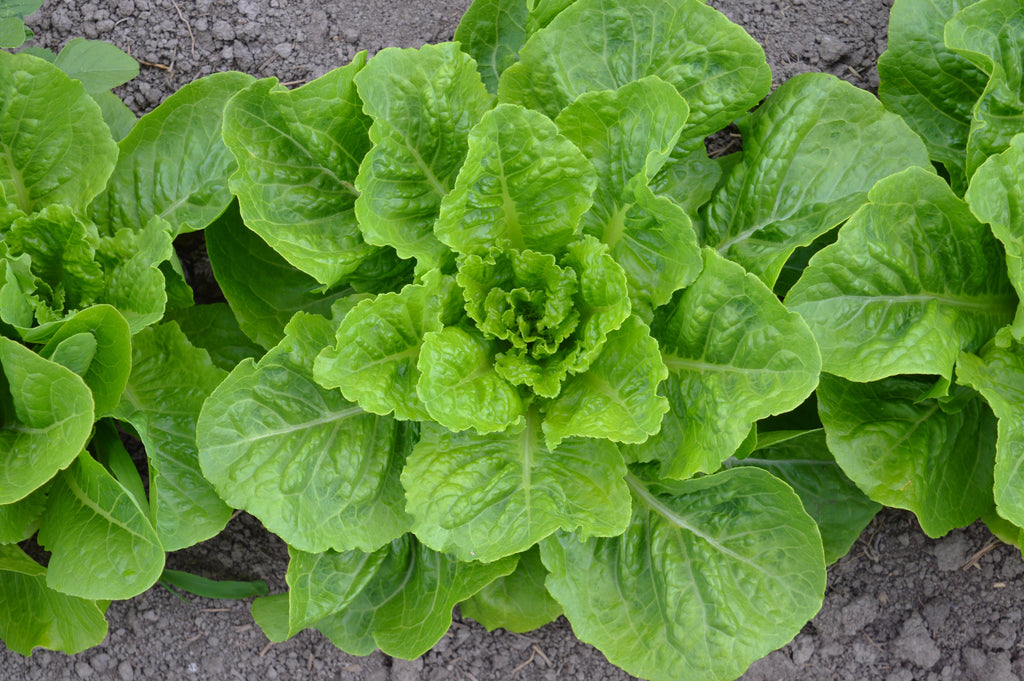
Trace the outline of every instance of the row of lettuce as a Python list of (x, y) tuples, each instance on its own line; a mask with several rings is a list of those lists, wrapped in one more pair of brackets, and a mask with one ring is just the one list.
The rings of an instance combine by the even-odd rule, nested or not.
[[(252, 614), (273, 641), (313, 626), (349, 653), (417, 657), (450, 627), (453, 606), (490, 627), (529, 631), (564, 613), (578, 635), (630, 673), (649, 679), (734, 679), (755, 659), (788, 642), (822, 605), (826, 565), (843, 556), (882, 504), (912, 510), (931, 537), (983, 518), (1001, 537), (1018, 544), (1023, 521), (1024, 323), (1017, 303), (1024, 283), (1024, 107), (1021, 103), (1023, 12), (1015, 0), (895, 2), (879, 97), (823, 74), (801, 75), (774, 89), (762, 49), (738, 26), (698, 0), (476, 0), (450, 43), (366, 55), (296, 90), (238, 73), (215, 74), (187, 85), (133, 125), (115, 124), (81, 83), (37, 56), (0, 54), (0, 640), (23, 655), (40, 646), (75, 653), (103, 640), (107, 604), (144, 592), (163, 574), (165, 553), (211, 538), (242, 508), (289, 544), (288, 592), (255, 600)], [(179, 235), (201, 230), (225, 303), (197, 305), (172, 244)], [(703, 140), (735, 121), (743, 151), (711, 158)], [(121, 442), (124, 434), (143, 443), (145, 476)], [(44, 566), (23, 550), (31, 537), (49, 554)]]

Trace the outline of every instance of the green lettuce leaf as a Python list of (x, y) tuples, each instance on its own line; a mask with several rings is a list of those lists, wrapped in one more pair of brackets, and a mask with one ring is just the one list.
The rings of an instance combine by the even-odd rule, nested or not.
[(988, 156), (1004, 151), (1012, 137), (1024, 128), (1024, 103), (1022, 97), (1024, 82), (1024, 54), (1021, 43), (1024, 32), (1024, 13), (1016, 0), (982, 0), (967, 6), (955, 14), (946, 25), (944, 35), (946, 45), (990, 77), (973, 108), (970, 131), (967, 142), (966, 167), (968, 179)]
[(1024, 338), (1024, 188), (1020, 182), (1024, 174), (1024, 134), (1014, 136), (1005, 152), (989, 157), (974, 174), (964, 197), (974, 215), (981, 221), (989, 224), (993, 233), (1004, 246), (1006, 257), (1006, 271), (1018, 297), (1018, 304), (1013, 323), (1013, 335), (1019, 339)]
[(113, 416), (132, 425), (145, 446), (148, 459), (150, 483), (149, 487), (151, 515), (162, 544), (167, 551), (183, 548), (214, 536), (225, 527), (232, 511), (219, 497), (210, 482), (204, 478), (199, 466), (196, 426), (200, 411), (205, 401), (226, 375), (225, 371), (214, 366), (205, 350), (193, 347), (174, 322), (146, 328), (132, 339), (131, 378)]
[(388, 48), (378, 53), (354, 79), (365, 110), (374, 120), (369, 132), (373, 147), (363, 159), (354, 185), (359, 194), (355, 204), (356, 217), (367, 241), (372, 244), (393, 246), (401, 258), (416, 258), (424, 268), (432, 268), (447, 258), (447, 249), (434, 235), (432, 228), (443, 198), (454, 186), (456, 176), (466, 156), (469, 131), (493, 104), (472, 59), (452, 43), (427, 45), (419, 50)]
[(817, 528), (790, 487), (762, 470), (741, 468), (683, 482), (654, 483), (629, 475), (635, 505), (629, 527), (621, 537), (582, 541), (574, 535), (560, 534), (541, 543), (541, 556), (550, 574), (546, 583), (580, 639), (598, 647), (613, 664), (652, 681), (703, 681), (735, 679), (752, 662), (789, 641), (820, 608), (825, 588), (825, 566)]
[(52, 63), (72, 78), (80, 81), (90, 95), (96, 95), (124, 84), (136, 77), (139, 72), (139, 63), (133, 58), (114, 45), (105, 41), (74, 38), (66, 43)]
[[(226, 371), (230, 371), (245, 358), (259, 359), (264, 353), (264, 349), (244, 334), (229, 305), (224, 303), (195, 305), (168, 312), (163, 320), (176, 322), (193, 346), (207, 351), (214, 365)], [(260, 280), (266, 282), (261, 272)]]
[(67, 368), (43, 358), (15, 341), (0, 336), (0, 504), (8, 504), (23, 498), (52, 478), (74, 460), (84, 448), (91, 432), (94, 416), (94, 407), (91, 392), (83, 380)]
[(516, 633), (523, 633), (536, 629), (557, 619), (562, 613), (562, 608), (547, 591), (544, 583), (548, 573), (541, 561), (539, 547), (535, 546), (520, 555), (515, 571), (493, 581), (476, 594), (460, 604), (461, 616), (474, 619), (490, 631), (500, 628)]
[(225, 111), (224, 138), (238, 162), (238, 171), (231, 177), (230, 188), (237, 195), (245, 224), (291, 264), (328, 286), (336, 286), (379, 250), (363, 241), (353, 208), (358, 195), (354, 183), (362, 159), (371, 146), (368, 134), (370, 119), (365, 115), (352, 78), (366, 65), (366, 54), (360, 52), (352, 62), (292, 91), (277, 84), (276, 79), (265, 79), (252, 84), (231, 100)]
[(871, 383), (855, 383), (823, 373), (818, 390), (819, 413), (826, 432), (829, 449), (845, 473), (874, 501), (914, 512), (925, 533), (933, 537), (942, 536), (951, 529), (968, 525), (992, 508), (993, 465), (996, 446), (996, 420), (982, 400), (963, 395), (968, 401), (959, 409), (951, 409), (941, 400), (929, 397), (934, 386), (910, 378), (894, 377)]
[(414, 517), (413, 532), (429, 547), (452, 554), (460, 560), (488, 562), (523, 551), (558, 529), (577, 530), (584, 536), (610, 536), (621, 533), (628, 521), (630, 502), (623, 478), (626, 471), (622, 458), (614, 444), (605, 440), (569, 438), (552, 450), (544, 446), (538, 413), (530, 411), (523, 424), (502, 433), (482, 435), (469, 431), (454, 433), (432, 424), (424, 424), (420, 440), (415, 447), (402, 474), (409, 514)]
[(799, 496), (806, 511), (816, 522), (822, 537), (826, 563), (832, 564), (847, 554), (862, 532), (882, 506), (869, 499), (843, 472), (829, 451), (824, 430), (759, 433), (753, 453), (728, 460), (725, 467), (752, 466), (764, 469), (789, 484)]
[(160, 266), (174, 256), (171, 226), (159, 218), (154, 218), (141, 229), (122, 229), (108, 237), (102, 237), (97, 252), (97, 260), (102, 266), (105, 274), (104, 289), (97, 301), (107, 303), (116, 308), (127, 320), (133, 334), (148, 326), (157, 322), (163, 317), (168, 298), (166, 282)]
[(911, 128), (921, 136), (932, 159), (944, 166), (958, 195), (967, 187), (966, 152), (973, 108), (985, 87), (986, 76), (964, 57), (947, 47), (943, 40), (943, 31), (947, 21), (963, 8), (977, 0), (932, 0), (926, 3), (915, 0), (895, 0), (890, 13), (888, 32), (888, 47), (878, 60), (879, 85), (878, 94), (887, 109), (901, 116)]
[(104, 188), (116, 162), (118, 151), (98, 106), (79, 83), (72, 80), (58, 68), (41, 59), (27, 55), (13, 55), (0, 50), (0, 186), (7, 198), (27, 214), (48, 205), (64, 204), (80, 211)]
[(496, 94), (500, 77), (503, 71), (518, 61), (518, 52), (528, 37), (528, 21), (529, 13), (528, 0), (475, 0), (464, 13), (455, 31), (454, 39), (467, 54), (474, 58), (484, 83), (490, 93)]
[(91, 217), (111, 234), (123, 229), (140, 230), (155, 216), (169, 223), (174, 235), (204, 228), (220, 215), (231, 201), (227, 180), (236, 167), (234, 159), (221, 138), (223, 111), (227, 100), (253, 81), (253, 77), (237, 72), (211, 74), (187, 84), (169, 97), (155, 109), (141, 118), (119, 145), (118, 161), (106, 189), (90, 206)]
[(1005, 329), (996, 336), (995, 342), (986, 347), (979, 355), (961, 354), (957, 364), (957, 381), (979, 391), (991, 407), (998, 419), (993, 491), (997, 511), (1001, 517), (1009, 520), (1019, 527), (1024, 526), (1024, 428), (1022, 415), (1024, 408), (1024, 348), (1010, 338)]
[(388, 293), (360, 302), (342, 320), (335, 340), (329, 342), (317, 358), (312, 368), (316, 381), (325, 388), (340, 388), (346, 398), (359, 404), (362, 409), (380, 415), (394, 414), (398, 420), (429, 420), (429, 415), (416, 389), (421, 373), (417, 365), (425, 334), (437, 331), (461, 315), (461, 301), (453, 279), (432, 271), (420, 284), (408, 285), (398, 293)]
[(313, 361), (319, 351), (333, 342), (334, 325), (320, 316), (298, 313), (286, 329), (285, 339), (258, 362), (243, 360), (204, 403), (197, 426), (201, 470), (229, 505), (247, 510), (292, 546), (308, 552), (357, 549), (372, 551), (403, 534), (409, 525), (399, 473), (416, 435), (415, 426), (365, 412), (334, 390), (327, 390), (313, 381)]
[(0, 544), (15, 544), (30, 538), (38, 528), (39, 520), (46, 506), (49, 485), (45, 484), (25, 497), (13, 503), (0, 505)]
[(38, 542), (51, 553), (46, 576), (46, 586), (69, 595), (91, 599), (127, 599), (142, 593), (156, 582), (163, 569), (166, 554), (147, 513), (129, 491), (87, 453), (83, 452), (67, 470), (59, 474), (50, 488), (47, 508), (42, 517)]
[(499, 82), (498, 97), (501, 102), (517, 103), (554, 117), (585, 91), (614, 90), (627, 83), (654, 74), (672, 84), (690, 105), (690, 115), (683, 138), (702, 138), (721, 129), (755, 105), (770, 90), (771, 76), (762, 48), (740, 27), (700, 0), (637, 0), (627, 3), (610, 0), (579, 0), (557, 15), (546, 28), (535, 33), (520, 51), (520, 62), (505, 70)]
[(773, 287), (785, 262), (798, 246), (806, 246), (851, 216), (867, 199), (867, 192), (878, 180), (912, 166), (931, 168), (926, 150), (921, 141), (897, 115), (887, 112), (874, 96), (827, 74), (801, 74), (785, 82), (754, 113), (739, 122), (744, 147), (742, 160), (734, 167), (701, 215), (704, 241)]
[(590, 208), (596, 180), (593, 167), (574, 144), (560, 134), (554, 123), (543, 114), (510, 104), (503, 104), (483, 115), (479, 123), (469, 131), (467, 156), (450, 192), (442, 199), (434, 231), (437, 238), (458, 253), (484, 255), (491, 249), (527, 251), (560, 254), (578, 233), (580, 216)]
[(0, 601), (0, 637), (8, 649), (29, 657), (37, 647), (64, 652), (70, 655), (100, 644), (106, 636), (107, 624), (104, 616), (105, 604), (60, 593), (46, 586), (47, 570), (33, 560), (18, 547), (0, 545), (0, 591), (5, 595)]
[(661, 389), (670, 406), (659, 432), (642, 445), (627, 447), (627, 459), (662, 461), (662, 475), (682, 480), (699, 472), (712, 473), (743, 443), (755, 421), (796, 408), (815, 388), (821, 364), (813, 337), (801, 317), (787, 310), (761, 281), (709, 248), (704, 248), (704, 269), (693, 285), (679, 293), (671, 304), (662, 309), (652, 325), (652, 336), (658, 340), (669, 374)]
[(942, 179), (919, 168), (911, 168), (879, 182), (869, 193), (869, 201), (843, 226), (836, 243), (819, 251), (787, 296), (785, 305), (805, 318), (821, 348), (824, 371), (855, 381), (867, 382), (898, 374), (935, 374), (950, 379), (958, 352), (977, 349), (1011, 320), (1017, 301), (1008, 281), (1002, 247)]
[(626, 272), (633, 309), (648, 317), (653, 309), (667, 303), (674, 291), (691, 283), (700, 271), (702, 262), (690, 219), (680, 205), (652, 193), (648, 185), (670, 157), (689, 114), (687, 103), (672, 86), (655, 75), (622, 86), (618, 90), (584, 93), (560, 113), (556, 121), (563, 134), (579, 147), (596, 169), (598, 181), (593, 207), (583, 217), (584, 230), (610, 246), (612, 256)]

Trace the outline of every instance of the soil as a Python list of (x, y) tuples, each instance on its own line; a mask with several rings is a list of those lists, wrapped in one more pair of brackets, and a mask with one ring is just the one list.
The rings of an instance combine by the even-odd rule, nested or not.
[[(1024, 679), (1024, 642), (1020, 604), (1024, 601), (1024, 563), (1018, 549), (996, 542), (980, 523), (937, 540), (927, 539), (910, 513), (887, 509), (867, 528), (849, 555), (831, 568), (824, 609), (790, 644), (751, 666), (743, 681), (1007, 681)], [(361, 659), (343, 654), (316, 633), (308, 631), (285, 643), (270, 645), (248, 615), (248, 604), (177, 596), (158, 586), (133, 600), (110, 605), (110, 634), (102, 645), (73, 657), (41, 650), (27, 660), (0, 647), (0, 676), (9, 681), (138, 680), (254, 681), (258, 680), (369, 681), (625, 680), (633, 678), (608, 663), (598, 651), (576, 640), (565, 619), (526, 635), (486, 631), (474, 622), (457, 618), (443, 641), (418, 661), (393, 660), (379, 653)], [(119, 92), (136, 112), (148, 111), (179, 86), (210, 72), (235, 69), (297, 85), (348, 61), (361, 48), (375, 52), (387, 45), (412, 46), (448, 39), (470, 0), (335, 0), (329, 4), (305, 0), (109, 0), (86, 3), (51, 0), (29, 22), (42, 46), (57, 48), (75, 35), (109, 40), (144, 62), (140, 76)], [(868, 89), (877, 87), (876, 59), (883, 49), (890, 0), (709, 0), (764, 45), (777, 83), (803, 71), (827, 71)], [(220, 579), (264, 579), (275, 592), (283, 590), (287, 556), (284, 545), (247, 514), (240, 514), (218, 538), (169, 556), (169, 566)]]

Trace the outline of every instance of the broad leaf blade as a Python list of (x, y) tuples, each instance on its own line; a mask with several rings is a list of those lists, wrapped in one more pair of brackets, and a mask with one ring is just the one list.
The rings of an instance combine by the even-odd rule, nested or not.
[(521, 552), (558, 529), (578, 530), (585, 536), (614, 536), (624, 529), (629, 513), (629, 498), (623, 478), (626, 469), (615, 445), (605, 440), (572, 438), (549, 450), (543, 443), (538, 415), (528, 413), (525, 424), (502, 433), (479, 435), (471, 431), (453, 433), (435, 425), (424, 425), (421, 439), (414, 449), (402, 474), (407, 500), (407, 511), (414, 517), (413, 530), (425, 544), (463, 560), (492, 561)]
[(599, 647), (611, 662), (629, 672), (656, 681), (723, 681), (737, 677), (752, 662), (790, 640), (820, 608), (825, 586), (825, 567), (817, 528), (790, 487), (763, 471), (747, 467), (665, 486), (630, 477), (635, 507), (630, 525), (621, 537), (583, 541), (572, 535), (558, 535), (541, 544), (542, 559), (551, 574), (546, 581), (549, 592), (560, 602), (579, 639)]
[(205, 350), (194, 348), (174, 322), (145, 329), (133, 338), (132, 371), (126, 390), (114, 414), (117, 418), (132, 424), (145, 446), (149, 462), (150, 483), (149, 492), (154, 524), (165, 550), (177, 550), (209, 538), (221, 531), (230, 519), (231, 510), (218, 496), (212, 485), (203, 476), (199, 466), (196, 425), (203, 403), (226, 375), (225, 371), (214, 366)]
[(496, 579), (475, 595), (460, 604), (461, 616), (474, 619), (490, 631), (500, 628), (516, 633), (528, 632), (552, 622), (562, 614), (562, 608), (547, 591), (544, 582), (548, 573), (541, 561), (539, 548), (535, 546), (520, 555), (516, 570), (509, 575)]
[(397, 476), (415, 437), (416, 427), (365, 412), (333, 390), (326, 390), (313, 380), (312, 364), (318, 351), (332, 342), (334, 326), (321, 317), (299, 313), (287, 327), (285, 339), (256, 363), (246, 360), (239, 364), (206, 401), (197, 426), (202, 471), (230, 506), (246, 509), (295, 548), (311, 552), (358, 549), (374, 550), (405, 532), (410, 522), (404, 512), (404, 494)]
[(752, 114), (740, 122), (744, 149), (742, 159), (732, 170), (701, 215), (705, 242), (773, 287), (785, 262), (797, 247), (810, 245), (815, 239), (844, 221), (867, 200), (867, 192), (878, 180), (912, 166), (931, 168), (927, 153), (920, 140), (897, 115), (885, 111), (881, 103), (870, 94), (832, 76), (821, 74), (802, 74), (784, 83)]
[(214, 74), (197, 80), (181, 88), (150, 113), (142, 117), (124, 140), (120, 141), (118, 161), (105, 192), (95, 200), (91, 207), (92, 218), (112, 233), (122, 229), (139, 230), (156, 217), (169, 222), (175, 235), (204, 228), (220, 215), (232, 200), (227, 181), (237, 164), (220, 137), (224, 106), (230, 97), (253, 81), (252, 77), (239, 72)]
[(932, 385), (907, 378), (888, 378), (874, 383), (854, 383), (824, 373), (818, 391), (820, 417), (825, 428), (829, 448), (845, 473), (874, 501), (914, 512), (926, 534), (933, 537), (942, 536), (951, 529), (968, 525), (992, 508), (993, 463), (995, 456), (996, 422), (990, 410), (980, 399), (971, 399), (960, 411), (946, 411), (939, 400), (927, 398)]
[(48, 507), (42, 518), (38, 541), (51, 553), (46, 582), (49, 587), (70, 595), (93, 599), (128, 599), (141, 593), (157, 582), (164, 565), (164, 550), (146, 512), (117, 480), (87, 453), (83, 452), (71, 467), (59, 475), (50, 489)]
[(482, 79), (489, 92), (496, 94), (501, 73), (518, 60), (518, 52), (528, 37), (528, 22), (529, 12), (527, 0), (477, 0), (471, 4), (462, 17), (454, 35), (454, 40), (460, 43), (461, 49), (474, 58), (480, 71)]
[(697, 472), (712, 473), (740, 446), (757, 420), (789, 411), (803, 402), (816, 386), (821, 364), (813, 338), (802, 319), (787, 310), (758, 278), (705, 247), (703, 270), (693, 285), (681, 292), (652, 324), (652, 336), (658, 340), (669, 374), (661, 389), (670, 406), (659, 432), (643, 444), (627, 448), (627, 456), (637, 460), (660, 460), (665, 476), (684, 480)]
[(130, 56), (114, 45), (104, 41), (75, 38), (66, 43), (53, 63), (70, 77), (79, 80), (90, 95), (95, 95), (119, 86), (135, 78), (139, 72), (139, 63)]
[(959, 350), (975, 350), (1011, 320), (1017, 301), (1007, 278), (1002, 247), (940, 177), (915, 167), (880, 181), (869, 193), (869, 200), (842, 229), (837, 242), (819, 251), (787, 296), (785, 305), (805, 318), (821, 348), (824, 371), (856, 381), (870, 381), (897, 374), (935, 374), (949, 379)]

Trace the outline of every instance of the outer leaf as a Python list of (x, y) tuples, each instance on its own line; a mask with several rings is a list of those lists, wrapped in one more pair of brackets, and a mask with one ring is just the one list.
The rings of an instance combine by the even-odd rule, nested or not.
[(20, 500), (9, 504), (0, 505), (0, 544), (16, 544), (30, 538), (38, 528), (38, 522), (46, 506), (48, 486), (44, 485)]
[(562, 608), (546, 590), (544, 581), (548, 573), (541, 561), (539, 548), (535, 546), (520, 555), (516, 570), (509, 575), (496, 579), (475, 595), (460, 604), (461, 614), (477, 621), (490, 631), (500, 628), (517, 633), (523, 633), (536, 629), (557, 619), (562, 613)]
[(556, 121), (562, 133), (581, 149), (597, 170), (598, 183), (593, 208), (584, 215), (584, 230), (610, 246), (612, 256), (626, 271), (633, 308), (648, 316), (653, 309), (667, 303), (674, 291), (692, 282), (700, 271), (701, 263), (697, 241), (689, 219), (682, 208), (665, 198), (656, 198), (647, 186), (670, 156), (687, 119), (689, 108), (673, 86), (654, 75), (625, 85), (614, 91), (585, 93), (560, 113)]
[(139, 63), (113, 44), (98, 40), (88, 40), (81, 38), (74, 38), (65, 44), (53, 63), (70, 77), (80, 81), (90, 95), (95, 95), (119, 86), (135, 78), (139, 72)]
[(355, 186), (360, 195), (355, 204), (356, 217), (368, 243), (393, 246), (401, 258), (415, 258), (428, 268), (445, 259), (447, 250), (431, 232), (442, 198), (452, 189), (457, 174), (466, 156), (468, 132), (492, 105), (492, 99), (483, 84), (471, 58), (458, 50), (456, 43), (426, 45), (418, 50), (390, 48), (381, 51), (354, 79), (364, 103), (364, 109), (374, 120), (369, 133), (374, 146), (364, 157)]
[(590, 208), (596, 180), (593, 167), (574, 144), (558, 133), (557, 127), (543, 114), (513, 105), (501, 105), (485, 114), (470, 132), (466, 159), (451, 191), (441, 201), (440, 214), (434, 226), (434, 234), (457, 253), (485, 255), (490, 249), (532, 251), (559, 254), (578, 233), (580, 216)]
[(0, 637), (7, 648), (22, 655), (30, 656), (35, 648), (40, 647), (72, 654), (100, 644), (106, 636), (107, 624), (104, 615), (105, 606), (95, 601), (82, 599), (59, 593), (46, 585), (46, 570), (16, 546), (0, 546), (0, 591), (5, 595), (0, 601)]
[(503, 379), (494, 369), (495, 341), (483, 337), (479, 332), (457, 327), (449, 327), (425, 334), (420, 349), (417, 366), (420, 376), (416, 391), (431, 418), (450, 430), (457, 431), (472, 428), (479, 433), (499, 431), (522, 421), (527, 408), (517, 388)]
[(791, 639), (820, 607), (825, 587), (825, 567), (817, 528), (790, 487), (765, 472), (747, 467), (667, 486), (629, 478), (635, 501), (631, 523), (622, 537), (582, 541), (571, 535), (555, 536), (541, 544), (543, 563), (552, 572), (547, 581), (548, 591), (560, 602), (579, 639), (599, 647), (611, 662), (633, 674), (657, 681), (707, 681), (735, 679), (752, 662)]
[(412, 659), (423, 654), (437, 643), (451, 625), (453, 607), (499, 577), (511, 573), (517, 563), (514, 556), (487, 564), (476, 562), (463, 562), (444, 554), (432, 551), (407, 535), (394, 541), (376, 573), (347, 607), (321, 621), (316, 625), (335, 645), (352, 654), (367, 655), (377, 647), (390, 656)]
[(504, 71), (498, 89), (499, 101), (517, 103), (542, 112), (552, 118), (584, 92), (613, 89), (649, 75), (658, 75), (676, 88), (692, 108), (683, 138), (701, 138), (722, 128), (756, 104), (770, 89), (771, 75), (760, 46), (737, 25), (698, 0), (639, 0), (625, 4), (612, 0), (579, 0), (556, 16), (545, 29), (537, 32), (520, 51), (520, 62)]
[(97, 419), (110, 414), (116, 406), (127, 383), (132, 365), (130, 328), (124, 318), (110, 305), (97, 305), (79, 312), (62, 324), (57, 331), (40, 351), (41, 356), (53, 359), (61, 343), (74, 336), (83, 334), (94, 340), (93, 345), (94, 350), (82, 372), (78, 372), (92, 392)]
[(26, 55), (14, 55), (0, 51), (0, 186), (11, 201), (27, 214), (47, 205), (61, 203), (80, 210), (103, 189), (117, 159), (117, 148), (103, 119), (98, 106), (79, 83), (74, 82), (56, 67), (40, 59)]
[(415, 436), (415, 427), (367, 413), (343, 398), (339, 392), (322, 388), (313, 380), (312, 365), (316, 354), (333, 340), (333, 325), (319, 316), (298, 313), (286, 329), (285, 339), (255, 364), (249, 359), (239, 364), (207, 400), (200, 415), (197, 431), (203, 472), (231, 507), (246, 509), (296, 549), (312, 552), (353, 549), (374, 550), (405, 532), (409, 523), (404, 511), (404, 496), (397, 476)]
[(943, 30), (947, 21), (965, 6), (972, 4), (976, 0), (933, 0), (926, 2), (911, 0), (898, 0), (893, 3), (889, 21), (887, 50), (878, 59), (879, 86), (878, 94), (887, 109), (899, 115), (922, 137), (932, 159), (944, 165), (956, 190), (961, 194), (966, 185), (966, 149), (973, 107), (985, 87), (985, 75), (962, 56), (947, 47), (943, 40)]
[(225, 112), (224, 138), (238, 162), (238, 171), (231, 177), (231, 189), (238, 197), (244, 223), (293, 265), (328, 286), (337, 285), (379, 250), (363, 241), (353, 208), (358, 194), (353, 184), (362, 159), (371, 146), (368, 134), (370, 119), (365, 115), (352, 78), (366, 65), (366, 53), (360, 52), (352, 62), (292, 91), (278, 84), (275, 79), (262, 80), (250, 86), (231, 101)]
[(760, 435), (756, 448), (752, 454), (725, 462), (727, 467), (754, 466), (766, 470), (789, 484), (799, 496), (806, 511), (816, 522), (822, 537), (826, 563), (831, 564), (846, 555), (863, 530), (881, 508), (856, 487), (837, 464), (828, 449), (824, 430), (819, 429), (810, 431), (781, 433), (768, 432)]
[(7, 338), (0, 337), (0, 467), (0, 504), (8, 504), (23, 498), (70, 464), (83, 449), (90, 434), (94, 417), (92, 396), (84, 381), (65, 367), (40, 357), (27, 348)]
[(109, 128), (114, 140), (120, 142), (129, 134), (137, 122), (137, 116), (118, 96), (110, 92), (102, 92), (92, 96), (100, 107), (103, 117)]
[(638, 317), (630, 316), (619, 329), (611, 333), (600, 354), (586, 372), (568, 378), (558, 396), (545, 406), (543, 429), (548, 447), (553, 449), (565, 437), (575, 436), (607, 439), (618, 442), (640, 443), (658, 431), (669, 406), (668, 400), (657, 394), (659, 384), (668, 377), (668, 371), (664, 365), (657, 341), (651, 337), (649, 328)]
[(909, 510), (915, 513), (925, 533), (933, 537), (942, 536), (951, 529), (971, 523), (992, 507), (993, 462), (995, 454), (996, 423), (991, 411), (978, 399), (971, 400), (959, 411), (946, 411), (939, 400), (927, 398), (931, 385), (906, 378), (889, 378), (875, 383), (859, 384), (823, 374), (818, 391), (819, 411), (827, 436), (828, 446), (845, 473), (872, 499), (883, 504)]
[(1004, 150), (1013, 136), (1020, 132), (1024, 123), (1024, 103), (1022, 99), (1024, 84), (1024, 12), (1017, 0), (983, 0), (961, 9), (947, 24), (943, 35), (949, 48), (964, 57), (990, 77), (974, 107), (967, 147), (967, 176), (969, 179), (985, 159)]
[(518, 52), (528, 36), (527, 26), (529, 13), (528, 0), (477, 0), (471, 4), (462, 17), (454, 35), (454, 40), (460, 43), (461, 48), (476, 61), (484, 83), (490, 93), (496, 94), (499, 78), (504, 70), (518, 61)]
[(215, 74), (199, 79), (181, 88), (150, 113), (142, 117), (119, 146), (118, 162), (105, 192), (95, 200), (90, 210), (93, 219), (113, 233), (121, 229), (141, 230), (154, 216), (167, 221), (175, 234), (204, 228), (223, 212), (232, 199), (226, 181), (236, 166), (234, 159), (220, 138), (224, 105), (230, 97), (254, 80), (241, 72)]
[[(218, 220), (205, 231), (207, 249), (216, 280), (245, 334), (265, 349), (273, 348), (284, 336), (286, 325), (296, 311), (301, 311), (328, 316), (334, 300), (353, 294), (353, 289), (345, 287), (324, 293), (315, 279), (292, 266), (244, 224), (238, 212), (237, 205), (233, 204)], [(252, 272), (259, 272), (259, 277), (253, 277)]]
[(126, 599), (142, 593), (156, 582), (164, 567), (164, 549), (146, 513), (127, 490), (87, 453), (83, 452), (69, 469), (59, 474), (50, 489), (47, 509), (42, 518), (37, 541), (51, 553), (46, 576), (47, 586), (63, 593), (83, 598), (98, 599)]
[(810, 245), (815, 239), (849, 218), (867, 199), (867, 192), (878, 180), (912, 166), (931, 167), (924, 145), (899, 117), (889, 112), (870, 94), (827, 74), (803, 74), (786, 81), (756, 112), (741, 122), (744, 154), (702, 214), (705, 242), (773, 287), (785, 262), (797, 247)]
[(199, 466), (196, 425), (203, 403), (226, 375), (225, 371), (214, 366), (205, 350), (194, 348), (175, 323), (168, 323), (146, 329), (133, 337), (131, 378), (114, 416), (132, 424), (145, 446), (149, 461), (150, 484), (149, 489), (152, 519), (165, 550), (177, 550), (209, 538), (221, 531), (230, 519), (231, 509), (221, 501), (213, 487), (203, 476)]
[(1020, 415), (1024, 406), (1024, 352), (1019, 344), (1012, 341), (1004, 331), (997, 335), (995, 343), (978, 356), (964, 353), (960, 356), (957, 366), (957, 378), (960, 383), (971, 386), (982, 394), (998, 418), (998, 431), (994, 472), (994, 495), (997, 513), (1019, 527), (1024, 526), (1024, 423)]
[(658, 340), (669, 375), (662, 388), (670, 406), (659, 433), (638, 447), (630, 447), (628, 455), (638, 460), (661, 460), (663, 475), (683, 480), (699, 472), (711, 473), (742, 444), (755, 421), (796, 408), (814, 390), (821, 364), (814, 341), (802, 318), (788, 311), (761, 281), (706, 247), (704, 251), (704, 269), (694, 284), (679, 294), (652, 325), (652, 335)]
[(1021, 179), (1024, 175), (1024, 134), (1013, 137), (1006, 151), (991, 157), (976, 171), (964, 196), (973, 214), (981, 221), (989, 224), (994, 234), (1003, 244), (1006, 255), (1006, 267), (1009, 279), (1017, 293), (1018, 305), (1013, 324), (1013, 335), (1019, 339), (1024, 337), (1024, 188), (1021, 184)]
[(523, 551), (558, 529), (577, 530), (584, 536), (610, 536), (620, 533), (628, 520), (629, 498), (623, 478), (626, 469), (616, 446), (605, 440), (570, 439), (549, 450), (542, 441), (538, 414), (528, 413), (525, 424), (497, 434), (479, 435), (471, 431), (457, 433), (426, 423), (419, 443), (415, 446), (401, 478), (406, 489), (407, 509), (414, 519), (413, 530), (419, 539), (436, 550), (451, 553), (461, 560), (490, 562)]
[(949, 379), (959, 350), (975, 350), (1011, 319), (1017, 300), (1007, 280), (1002, 247), (941, 179), (915, 167), (879, 182), (869, 193), (869, 203), (862, 207), (841, 230), (837, 243), (820, 250), (785, 299), (787, 307), (805, 317), (821, 348), (824, 371), (856, 381), (870, 381), (897, 374), (936, 374)]
[[(214, 365), (226, 371), (230, 371), (245, 358), (257, 359), (264, 354), (264, 349), (250, 339), (242, 331), (229, 305), (222, 303), (214, 303), (183, 308), (165, 315), (165, 320), (176, 322), (193, 346), (207, 351)], [(266, 281), (261, 275), (260, 280)]]

